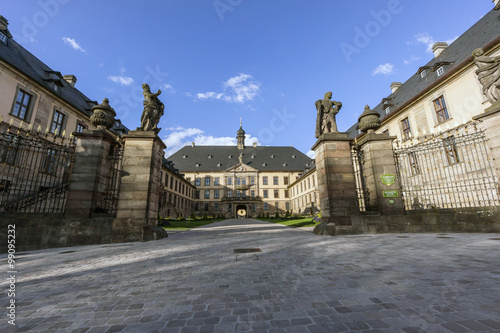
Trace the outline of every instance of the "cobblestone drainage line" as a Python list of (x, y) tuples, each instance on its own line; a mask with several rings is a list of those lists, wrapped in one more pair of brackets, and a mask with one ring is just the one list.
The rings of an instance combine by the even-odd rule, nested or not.
[(261, 252), (263, 251), (259, 248), (239, 248), (237, 249), (233, 249), (234, 253), (250, 253)]

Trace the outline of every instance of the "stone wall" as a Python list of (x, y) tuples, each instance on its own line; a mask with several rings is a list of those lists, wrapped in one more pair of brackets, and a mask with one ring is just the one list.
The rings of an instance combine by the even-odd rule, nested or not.
[(40, 249), (84, 245), (101, 244), (110, 243), (111, 239), (113, 218), (65, 218), (60, 214), (34, 214), (2, 213), (0, 227), (0, 253), (7, 253), (7, 235), (8, 225), (15, 225), (16, 252)]

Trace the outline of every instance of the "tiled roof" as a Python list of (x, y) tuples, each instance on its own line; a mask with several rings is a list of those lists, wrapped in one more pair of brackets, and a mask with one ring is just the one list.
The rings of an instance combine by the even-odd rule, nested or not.
[(245, 147), (242, 151), (235, 146), (186, 146), (168, 158), (182, 172), (212, 172), (223, 171), (239, 163), (239, 154), (243, 153), (242, 161), (249, 166), (262, 172), (269, 171), (279, 171), (298, 172), (302, 171), (314, 162), (309, 157), (293, 147), (267, 147), (269, 146)]

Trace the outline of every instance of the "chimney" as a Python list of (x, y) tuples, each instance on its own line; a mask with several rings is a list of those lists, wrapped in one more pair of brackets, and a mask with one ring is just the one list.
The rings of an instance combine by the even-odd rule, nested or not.
[(77, 79), (75, 75), (64, 75), (63, 77), (66, 82), (68, 82), (74, 89)]
[(491, 1), (495, 3), (495, 8), (493, 9), (497, 10), (500, 9), (500, 0), (493, 0)]
[(12, 36), (9, 31), (8, 28), (8, 20), (4, 17), (0, 15), (0, 31), (2, 31), (7, 37), (12, 38)]
[(253, 142), (253, 146), (254, 148), (257, 147), (257, 142)]
[(437, 42), (432, 46), (432, 50), (433, 52), (436, 59), (442, 52), (443, 51), (448, 47), (448, 44), (444, 42)]
[(392, 82), (390, 86), (392, 93), (395, 93), (402, 85), (402, 83), (400, 82)]
[(191, 145), (193, 147), (195, 147), (195, 142), (192, 142)]

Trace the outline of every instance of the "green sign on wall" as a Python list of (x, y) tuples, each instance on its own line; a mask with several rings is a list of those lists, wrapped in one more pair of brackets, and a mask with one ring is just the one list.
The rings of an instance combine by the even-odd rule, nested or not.
[(380, 176), (381, 180), (384, 185), (390, 186), (395, 183), (395, 175), (393, 174), (391, 174), (387, 173), (389, 174), (384, 174)]
[(394, 191), (383, 191), (383, 197), (386, 198), (395, 198), (399, 196), (399, 194), (397, 190), (392, 190)]

